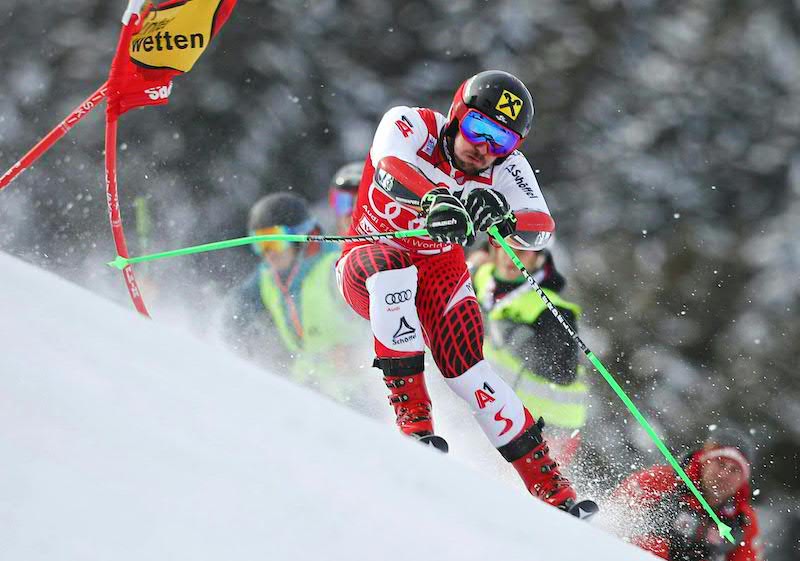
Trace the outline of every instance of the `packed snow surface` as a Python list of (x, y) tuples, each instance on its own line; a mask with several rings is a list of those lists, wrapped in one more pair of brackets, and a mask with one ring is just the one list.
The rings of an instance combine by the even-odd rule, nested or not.
[(223, 349), (100, 298), (53, 275), (0, 252), (0, 559), (5, 560), (261, 560), (519, 560), (654, 559), (649, 555), (591, 526), (532, 499), (519, 488), (399, 436), (392, 427), (380, 424), (244, 362)]

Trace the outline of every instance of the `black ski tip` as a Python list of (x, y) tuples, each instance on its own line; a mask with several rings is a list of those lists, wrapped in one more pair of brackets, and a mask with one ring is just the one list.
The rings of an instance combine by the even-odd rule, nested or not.
[(575, 502), (567, 507), (567, 512), (576, 517), (583, 520), (587, 520), (591, 518), (599, 512), (599, 506), (592, 500), (587, 499)]
[(432, 435), (423, 435), (415, 436), (419, 442), (425, 445), (430, 446), (443, 453), (449, 453), (449, 446), (446, 440), (440, 436), (430, 434)]

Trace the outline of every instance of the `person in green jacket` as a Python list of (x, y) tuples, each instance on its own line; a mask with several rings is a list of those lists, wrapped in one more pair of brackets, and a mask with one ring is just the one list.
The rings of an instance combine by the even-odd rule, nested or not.
[[(353, 378), (354, 355), (359, 333), (353, 326), (353, 312), (341, 303), (336, 285), (334, 267), (340, 248), (329, 244), (272, 241), (254, 244), (253, 248), (260, 258), (257, 268), (226, 302), (223, 318), (223, 337), (240, 354), (288, 375), (295, 381), (309, 385), (338, 400), (346, 401), (350, 399), (348, 384), (342, 384), (342, 377)], [(304, 199), (291, 193), (273, 193), (262, 198), (251, 208), (248, 224), (250, 235), (277, 234), (321, 234), (321, 229)]]
[[(486, 317), (485, 356), (512, 387), (526, 406), (546, 419), (551, 447), (562, 464), (568, 464), (581, 444), (579, 431), (586, 423), (588, 390), (585, 380), (585, 369), (579, 363), (579, 348), (559, 323), (504, 251), (493, 246), (490, 250), (490, 259), (473, 273), (473, 285), (479, 302)], [(565, 278), (556, 270), (552, 254), (547, 250), (517, 252), (519, 259), (567, 321), (575, 328), (581, 312), (580, 306), (563, 298), (560, 294), (566, 283)]]

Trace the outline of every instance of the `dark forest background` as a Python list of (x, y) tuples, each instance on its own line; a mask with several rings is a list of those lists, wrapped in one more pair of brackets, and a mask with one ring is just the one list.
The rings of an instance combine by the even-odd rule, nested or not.
[[(380, 116), (393, 104), (422, 105), (446, 112), (457, 84), (482, 69), (497, 68), (518, 74), (532, 90), (536, 108), (535, 126), (523, 149), (535, 169), (557, 223), (556, 259), (569, 284), (569, 295), (585, 307), (582, 336), (678, 453), (697, 443), (710, 424), (740, 426), (751, 433), (759, 448), (754, 486), (770, 559), (798, 559), (800, 528), (800, 380), (796, 372), (800, 323), (800, 7), (799, 1), (686, 0), (486, 1), (241, 0), (231, 19), (191, 73), (177, 79), (169, 105), (130, 113), (121, 119), (119, 166), (122, 209), (132, 255), (244, 235), (248, 207), (267, 192), (290, 189), (322, 202), (333, 170), (350, 160), (363, 159)], [(1, 0), (0, 15), (0, 174), (104, 80), (116, 44), (124, 1)], [(102, 264), (115, 256), (106, 214), (102, 166), (103, 123), (102, 108), (80, 123), (62, 142), (0, 194), (0, 248), (129, 305), (120, 276)], [(171, 260), (138, 269), (154, 317), (178, 317), (202, 333), (210, 323), (216, 300), (240, 280), (255, 258), (243, 249)], [(593, 381), (595, 404), (589, 433), (596, 445), (596, 469), (604, 478), (622, 477), (615, 466), (660, 462), (658, 453), (598, 376)], [(153, 230), (143, 232), (133, 204), (147, 206)], [(0, 312), (0, 329), (13, 329), (13, 320)]]

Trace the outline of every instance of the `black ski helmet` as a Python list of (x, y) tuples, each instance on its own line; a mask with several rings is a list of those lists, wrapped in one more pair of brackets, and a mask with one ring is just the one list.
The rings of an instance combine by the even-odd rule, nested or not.
[(283, 226), (294, 229), (299, 227), (310, 232), (316, 225), (316, 221), (311, 214), (308, 204), (302, 197), (286, 192), (268, 194), (255, 203), (249, 212), (248, 229), (252, 232), (261, 229), (276, 226)]
[(330, 189), (339, 189), (353, 192), (357, 191), (360, 183), (364, 165), (364, 161), (357, 161), (346, 164), (337, 170), (332, 179)]
[(497, 70), (489, 70), (477, 74), (463, 82), (456, 92), (448, 113), (446, 131), (450, 134), (455, 135), (457, 123), (462, 119), (469, 109), (475, 109), (507, 128), (519, 134), (521, 143), (529, 133), (533, 122), (534, 108), (532, 97), (528, 89), (521, 80), (509, 73)]

